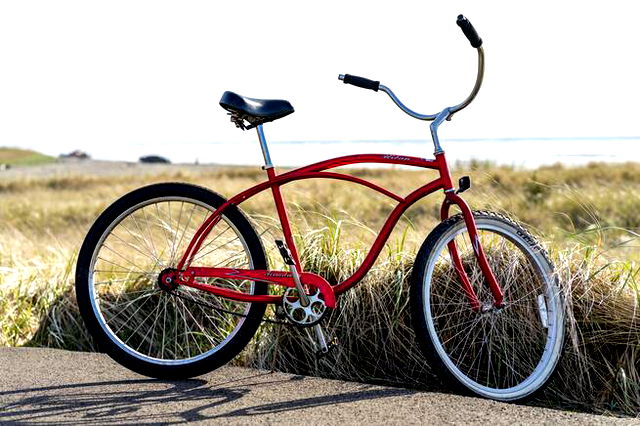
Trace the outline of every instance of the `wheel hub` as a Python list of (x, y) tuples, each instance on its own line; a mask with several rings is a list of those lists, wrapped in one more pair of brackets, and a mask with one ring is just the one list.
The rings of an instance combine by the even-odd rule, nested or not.
[(504, 303), (497, 307), (493, 301), (489, 302), (483, 302), (480, 308), (480, 314), (484, 315), (493, 314), (498, 314), (502, 311), (503, 311), (506, 306)]
[(177, 270), (173, 268), (167, 268), (160, 272), (157, 282), (160, 289), (167, 292), (170, 292), (176, 289), (178, 285), (177, 274)]

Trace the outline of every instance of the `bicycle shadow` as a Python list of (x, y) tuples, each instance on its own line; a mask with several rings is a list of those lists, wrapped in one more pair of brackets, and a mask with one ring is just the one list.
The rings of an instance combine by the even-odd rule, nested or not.
[(80, 422), (90, 424), (109, 424), (134, 423), (169, 424), (229, 418), (253, 418), (257, 416), (351, 402), (412, 394), (416, 391), (401, 389), (366, 389), (315, 397), (297, 398), (270, 403), (251, 404), (254, 399), (246, 398), (250, 393), (262, 387), (310, 379), (302, 376), (268, 380), (270, 372), (261, 372), (225, 382), (213, 383), (200, 379), (170, 382), (151, 379), (136, 379), (60, 385), (21, 389), (0, 392), (0, 401), (14, 400), (10, 402), (0, 402), (0, 424), (39, 424), (43, 423), (70, 424)]

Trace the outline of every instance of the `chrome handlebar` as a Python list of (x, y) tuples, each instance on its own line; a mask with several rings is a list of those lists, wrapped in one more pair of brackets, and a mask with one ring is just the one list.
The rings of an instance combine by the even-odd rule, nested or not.
[(461, 103), (455, 106), (450, 108), (450, 114), (453, 114), (463, 109), (469, 105), (475, 98), (480, 89), (483, 81), (484, 73), (484, 51), (481, 46), (477, 48), (478, 56), (478, 69), (477, 73), (476, 82), (469, 96)]
[(387, 94), (400, 109), (412, 117), (416, 118), (420, 120), (428, 121), (432, 121), (436, 118), (437, 114), (429, 115), (420, 114), (412, 110), (405, 106), (389, 88), (381, 84), (380, 83), (379, 89)]
[[(345, 75), (341, 74), (338, 80), (361, 87), (370, 89), (376, 91), (382, 91), (386, 93), (400, 109), (410, 116), (417, 119), (425, 121), (433, 121), (442, 113), (430, 114), (421, 114), (414, 111), (405, 106), (393, 92), (393, 91), (384, 85), (370, 80), (359, 77)], [(474, 100), (482, 85), (484, 74), (484, 52), (481, 46), (476, 49), (478, 53), (478, 70), (475, 84), (469, 96), (461, 103), (451, 107), (446, 108), (449, 118), (454, 114), (468, 106)], [(371, 84), (376, 83), (376, 87), (370, 87), (367, 85), (355, 84), (347, 79), (345, 82), (346, 77), (359, 79)]]
[(417, 119), (425, 121), (431, 121), (430, 129), (436, 155), (443, 152), (438, 136), (438, 127), (446, 120), (450, 120), (453, 115), (466, 107), (474, 100), (478, 93), (482, 84), (484, 75), (484, 52), (482, 46), (482, 40), (478, 35), (474, 27), (463, 15), (459, 15), (457, 19), (457, 24), (461, 29), (471, 44), (478, 52), (478, 69), (475, 84), (471, 92), (463, 102), (454, 106), (445, 108), (440, 113), (428, 115), (418, 113), (406, 107), (390, 89), (379, 82), (360, 77), (347, 74), (345, 75), (339, 75), (339, 79), (346, 84), (350, 84), (359, 87), (375, 91), (382, 91), (386, 93), (400, 109), (410, 116)]
[[(482, 47), (477, 48), (478, 56), (478, 68), (475, 85), (467, 98), (462, 102), (454, 106), (446, 108), (449, 113), (449, 118), (454, 114), (467, 107), (476, 97), (482, 85), (484, 74), (484, 52)], [(405, 106), (389, 88), (381, 84), (380, 84), (379, 89), (387, 94), (401, 110), (410, 116), (420, 120), (429, 121), (435, 120), (441, 113), (431, 114), (421, 114), (414, 111)]]

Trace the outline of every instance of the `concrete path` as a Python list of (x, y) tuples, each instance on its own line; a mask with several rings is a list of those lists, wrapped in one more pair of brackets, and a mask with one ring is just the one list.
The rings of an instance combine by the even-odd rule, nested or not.
[(378, 386), (232, 367), (225, 367), (196, 379), (176, 382), (168, 382), (149, 379), (128, 371), (103, 354), (73, 352), (47, 349), (0, 348), (0, 424), (76, 423), (101, 424), (181, 423), (188, 421), (225, 424), (397, 424), (577, 424), (640, 424), (637, 419), (623, 419), (564, 411), (500, 403), (486, 400), (439, 393), (429, 393), (397, 388)]

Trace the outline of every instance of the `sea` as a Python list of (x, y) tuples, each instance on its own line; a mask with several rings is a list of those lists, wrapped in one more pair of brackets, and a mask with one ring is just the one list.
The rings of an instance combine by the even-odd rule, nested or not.
[[(596, 137), (461, 139), (442, 140), (441, 144), (451, 164), (478, 161), (521, 168), (533, 168), (560, 163), (567, 166), (576, 166), (596, 162), (620, 163), (627, 162), (640, 162), (640, 137)], [(127, 145), (126, 158), (122, 158), (123, 151), (119, 151), (118, 157), (114, 158), (114, 150), (110, 147), (96, 148), (91, 154), (95, 159), (136, 161), (142, 155), (161, 155), (174, 163), (244, 165), (263, 165), (263, 159), (258, 140), (254, 142), (180, 142), (156, 145), (138, 144)], [(363, 141), (270, 141), (269, 145), (272, 161), (276, 166), (299, 166), (339, 156), (363, 153), (405, 155), (427, 158), (433, 158), (433, 143), (429, 140), (403, 140), (397, 141), (381, 140)]]

